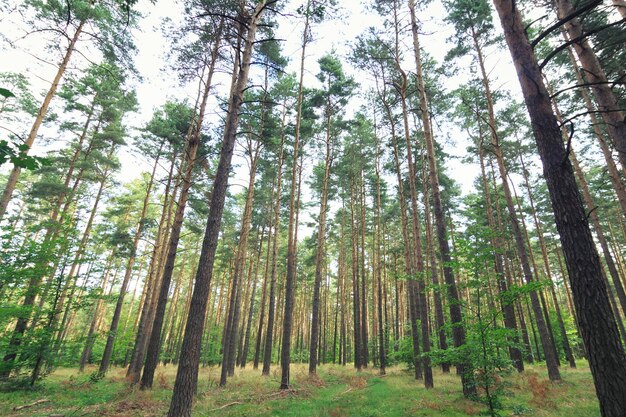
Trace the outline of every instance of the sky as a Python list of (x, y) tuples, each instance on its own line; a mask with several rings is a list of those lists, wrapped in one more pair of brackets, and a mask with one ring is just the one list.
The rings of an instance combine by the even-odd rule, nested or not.
[[(172, 0), (160, 0), (154, 5), (147, 1), (140, 1), (139, 8), (147, 15), (140, 26), (141, 32), (136, 34), (136, 43), (140, 46), (136, 64), (146, 81), (136, 89), (142, 107), (141, 114), (145, 121), (150, 116), (152, 109), (163, 103), (168, 96), (164, 91), (178, 91), (175, 79), (165, 74), (160, 70), (162, 66), (154, 64), (161, 62), (167, 47), (167, 40), (160, 34), (160, 24), (163, 17), (174, 17), (180, 15), (181, 6)], [(361, 1), (351, 0), (340, 2), (341, 7), (337, 18), (332, 18), (314, 26), (313, 42), (307, 48), (305, 72), (305, 85), (317, 85), (315, 75), (318, 71), (317, 60), (326, 53), (334, 50), (341, 56), (346, 57), (349, 53), (351, 43), (370, 26), (380, 26), (381, 18), (371, 13), (363, 13), (368, 7)], [(444, 40), (452, 34), (452, 28), (443, 24), (440, 18), (434, 18), (429, 16), (443, 16), (445, 11), (439, 2), (435, 2), (422, 16), (424, 25), (423, 46), (437, 61), (441, 62), (450, 46)], [(290, 61), (287, 71), (296, 73), (299, 69), (300, 45), (303, 23), (302, 19), (284, 19), (279, 19), (279, 26), (276, 31), (276, 37), (283, 40), (283, 53)], [(469, 191), (479, 170), (476, 166), (463, 164), (456, 160), (449, 162), (449, 173), (460, 183), (463, 190)], [(460, 132), (456, 132), (454, 142), (449, 136), (450, 132), (435, 131), (438, 141), (444, 145), (447, 152), (458, 157), (464, 154), (466, 145)], [(361, 85), (361, 89), (365, 90), (371, 81), (344, 61), (346, 72), (351, 73)], [(301, 2), (289, 1), (283, 11), (285, 15), (293, 14)], [(232, 180), (236, 183), (245, 183), (245, 166), (241, 165), (242, 172)], [(457, 79), (451, 79), (445, 88), (451, 88), (463, 81), (462, 76)], [(193, 89), (189, 89), (188, 95), (192, 102)]]
[[(182, 2), (171, 0), (158, 0), (155, 4), (148, 0), (139, 0), (136, 7), (144, 16), (133, 36), (139, 51), (134, 62), (143, 80), (135, 86), (140, 107), (138, 112), (127, 117), (127, 123), (137, 129), (149, 120), (154, 110), (172, 98), (187, 98), (193, 104), (195, 92), (194, 86), (180, 87), (177, 78), (168, 67), (165, 57), (169, 43), (162, 31), (164, 17), (176, 21), (182, 14)], [(305, 84), (311, 86), (317, 83), (314, 75), (318, 72), (317, 59), (334, 49), (340, 56), (347, 57), (351, 43), (370, 26), (380, 26), (382, 22), (380, 17), (364, 11), (368, 8), (365, 3), (357, 0), (339, 1), (341, 7), (337, 15), (313, 27), (314, 40), (307, 49), (305, 72)], [(0, 52), (0, 71), (10, 70), (25, 73), (31, 79), (35, 89), (44, 91), (54, 73), (54, 66), (42, 63), (33, 57), (41, 47), (34, 35), (17, 42), (17, 48), (3, 48)], [(445, 41), (454, 31), (443, 20), (445, 10), (440, 2), (435, 1), (417, 17), (422, 22), (420, 40), (423, 48), (440, 63), (451, 46)], [(290, 61), (287, 71), (298, 72), (303, 21), (296, 18), (278, 18), (279, 26), (276, 30), (276, 37), (283, 40), (283, 53)], [(505, 50), (487, 56), (488, 69), (498, 68), (492, 75), (496, 78), (495, 87), (509, 90), (519, 97), (519, 89), (514, 69)], [(449, 154), (460, 157), (464, 155), (467, 144), (463, 132), (457, 131), (452, 124), (446, 124), (445, 131), (439, 129), (442, 121), (435, 120), (435, 138)], [(473, 182), (479, 172), (477, 166), (452, 159), (446, 162), (447, 173), (459, 183), (465, 195), (473, 189)], [(120, 156), (123, 171), (117, 177), (122, 182), (138, 177), (141, 172), (149, 169), (149, 164), (129, 147)], [(247, 183), (247, 168), (240, 158), (235, 157), (234, 163), (238, 167), (230, 184), (242, 186)], [(343, 68), (361, 84), (361, 89), (365, 90), (371, 83), (364, 74), (345, 63)], [(467, 79), (465, 75), (461, 74), (447, 79), (444, 87), (450, 91)], [(64, 141), (58, 141), (46, 147), (42, 146), (43, 141), (38, 139), (33, 152), (41, 153), (52, 147), (64, 146)], [(0, 29), (9, 39), (19, 38), (24, 29), (8, 26), (10, 30)], [(301, 1), (288, 1), (283, 11), (284, 15), (294, 14)], [(85, 64), (85, 60), (80, 56), (75, 56), (73, 69)], [(209, 113), (217, 117), (217, 105), (214, 101)], [(227, 88), (227, 79), (221, 81), (221, 89)], [(310, 166), (314, 161), (314, 157), (306, 162)], [(350, 111), (358, 110), (356, 104)], [(95, 52), (87, 50), (84, 55)], [(43, 130), (43, 137), (49, 131)]]

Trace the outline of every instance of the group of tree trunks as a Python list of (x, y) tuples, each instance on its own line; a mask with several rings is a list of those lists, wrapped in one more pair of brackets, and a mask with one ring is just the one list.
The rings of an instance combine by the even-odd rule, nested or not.
[[(126, 245), (108, 252), (98, 292), (116, 296), (98, 372), (104, 376), (115, 357), (122, 357), (129, 381), (150, 390), (159, 361), (178, 365), (168, 417), (191, 416), (201, 362), (213, 363), (209, 356), (216, 353), (221, 363), (220, 386), (252, 357), (255, 370), (262, 360), (262, 375), (268, 376), (277, 351), (281, 369), (280, 389), (290, 389), (290, 363), (307, 360), (311, 375), (324, 362), (344, 364), (352, 360), (357, 371), (374, 363), (383, 375), (391, 354), (402, 351), (401, 341), (410, 340), (410, 360), (415, 375), (428, 389), (435, 386), (431, 351), (461, 350), (468, 342), (469, 290), (459, 269), (445, 175), (440, 166), (440, 144), (434, 128), (427, 66), (420, 44), (419, 2), (382, 1), (375, 7), (385, 18), (386, 37), (359, 38), (350, 59), (374, 78), (373, 119), (360, 114), (349, 124), (341, 118), (357, 83), (343, 73), (340, 61), (331, 54), (319, 60), (321, 89), (313, 93), (305, 87), (306, 60), (314, 26), (335, 6), (331, 1), (308, 0), (298, 11), (304, 20), (298, 78), (283, 77), (277, 93), (270, 87), (271, 52), (266, 52), (263, 94), (251, 96), (250, 68), (257, 62), (255, 52), (274, 39), (260, 39), (256, 34), (272, 35), (268, 27), (279, 2), (263, 0), (237, 6), (233, 15), (209, 11), (199, 16), (212, 22), (200, 71), (196, 102), (179, 134), (180, 143), (162, 137), (136, 213), (129, 207), (118, 216), (133, 226)], [(550, 249), (521, 149), (517, 151), (543, 268), (538, 266), (521, 204), (508, 174), (513, 161), (508, 160), (493, 87), (485, 57), (493, 32), (489, 3), (479, 1), (484, 13), (464, 10), (471, 1), (445, 2), (465, 53), (477, 62), (474, 102), (460, 101), (477, 132), (474, 152), (480, 166), (478, 197), (484, 202), (484, 223), (493, 233), (486, 238), (491, 247), (494, 289), (487, 302), (500, 309), (508, 343), (508, 357), (518, 372), (524, 371), (524, 361), (545, 360), (550, 381), (560, 380), (560, 348), (572, 368), (577, 354), (588, 359), (603, 417), (626, 415), (625, 293), (623, 263), (610, 222), (609, 233), (597, 212), (592, 191), (574, 150), (576, 144), (554, 93), (527, 32), (518, 6), (514, 0), (493, 0), (520, 83), (548, 191), (561, 248)], [(63, 189), (50, 203), (46, 226), (32, 238), (55, 248), (56, 259), (35, 261), (36, 267), (24, 286), (21, 309), (10, 330), (1, 375), (9, 378), (16, 362), (33, 355), (32, 383), (39, 378), (49, 357), (59, 357), (76, 312), (70, 306), (84, 295), (87, 279), (79, 286), (80, 271), (113, 165), (103, 167), (96, 177), (97, 190), (74, 252), (65, 256), (70, 244), (58, 239), (76, 220), (73, 199), (86, 177), (84, 161), (97, 143), (98, 131), (114, 124), (96, 93), (86, 110), (86, 120), (63, 179)], [(626, 124), (620, 102), (579, 18), (584, 9), (565, 0), (550, 3), (559, 20), (550, 30), (561, 34), (565, 53), (577, 83), (616, 198), (622, 232), (626, 206), (623, 178), (626, 167)], [(299, 232), (305, 150), (316, 110), (320, 113), (321, 161), (313, 187), (319, 198), (314, 237), (304, 248), (311, 248), (312, 280), (302, 279)], [(241, 141), (250, 171), (231, 257), (216, 269), (219, 248), (233, 243), (220, 241), (235, 144)], [(207, 158), (202, 130), (215, 76), (229, 46), (233, 53), (231, 82), (214, 173)], [(181, 251), (186, 208), (191, 202), (196, 174), (204, 169), (213, 184), (206, 197), (206, 223), (198, 258)], [(56, 74), (24, 143), (31, 148), (89, 19), (78, 19)], [(101, 295), (93, 305), (79, 362), (81, 372), (91, 362), (98, 332), (105, 330), (106, 306)], [(140, 252), (158, 185), (157, 172), (163, 162), (168, 165), (160, 217), (152, 248)], [(438, 361), (444, 373), (455, 365), (465, 397), (476, 397), (475, 371), (470, 359)], [(54, 330), (35, 354), (21, 353), (22, 339), (36, 326)], [(0, 218), (5, 217), (21, 172), (17, 166), (10, 172), (0, 204)], [(565, 315), (571, 315), (583, 343), (578, 353), (567, 337)], [(396, 173), (397, 206), (390, 210), (384, 171)], [(509, 299), (510, 290), (526, 283), (529, 299)], [(131, 334), (123, 355), (114, 356), (121, 334)], [(111, 160), (122, 142), (111, 142), (103, 153)], [(142, 295), (135, 297), (143, 266), (147, 267)], [(258, 101), (258, 112), (249, 119), (244, 108)], [(610, 281), (598, 255), (591, 228), (597, 238)], [(625, 20), (624, 2), (613, 0), (617, 12)], [(403, 37), (410, 36), (413, 48), (406, 52)], [(333, 218), (329, 217), (333, 203), (341, 203)], [(45, 315), (42, 307), (51, 300), (52, 308)], [(288, 220), (281, 222), (285, 200)], [(557, 274), (564, 278), (562, 286), (555, 284)], [(130, 303), (127, 296), (135, 279)], [(392, 147), (386, 160), (386, 143)]]

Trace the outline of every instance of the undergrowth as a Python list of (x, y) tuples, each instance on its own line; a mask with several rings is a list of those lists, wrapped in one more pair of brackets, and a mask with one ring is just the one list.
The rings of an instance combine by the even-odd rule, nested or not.
[[(292, 384), (290, 390), (278, 391), (279, 377), (276, 366), (270, 376), (262, 377), (259, 371), (248, 368), (237, 371), (225, 387), (219, 387), (219, 368), (207, 367), (200, 370), (197, 401), (194, 408), (194, 416), (276, 416), (302, 417), (319, 416), (344, 417), (349, 416), (392, 417), (396, 416), (453, 417), (486, 415), (487, 405), (463, 398), (459, 381), (453, 370), (447, 375), (435, 369), (435, 389), (425, 390), (421, 381), (413, 380), (413, 373), (400, 367), (389, 368), (386, 376), (379, 375), (377, 369), (369, 368), (359, 373), (351, 366), (324, 365), (318, 368), (318, 375), (309, 376), (306, 365), (295, 364), (291, 372)], [(89, 368), (83, 375), (72, 369), (59, 369), (34, 389), (21, 386), (4, 387), (0, 393), (0, 415), (10, 417), (77, 416), (112, 417), (163, 416), (167, 410), (177, 368), (170, 366), (158, 368), (153, 391), (142, 391), (127, 382), (124, 369), (114, 369), (101, 379), (92, 379)], [(525, 416), (588, 417), (600, 416), (590, 372), (583, 362), (577, 370), (562, 368), (563, 381), (555, 384), (549, 381), (542, 366), (531, 366), (522, 374), (512, 374), (503, 378), (508, 387), (502, 399), (501, 416)], [(16, 411), (16, 407), (32, 404), (43, 399), (47, 401)]]

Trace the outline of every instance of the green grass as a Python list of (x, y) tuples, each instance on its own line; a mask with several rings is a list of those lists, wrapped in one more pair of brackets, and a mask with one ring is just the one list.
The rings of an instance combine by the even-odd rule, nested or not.
[[(249, 368), (239, 372), (222, 388), (218, 387), (219, 368), (202, 368), (200, 372), (197, 402), (194, 409), (194, 416), (223, 416), (332, 417), (357, 416), (362, 417), (439, 416), (454, 417), (484, 415), (486, 408), (483, 404), (462, 398), (459, 380), (454, 373), (445, 375), (435, 370), (435, 389), (425, 390), (421, 381), (415, 381), (410, 373), (400, 368), (391, 368), (386, 376), (379, 376), (376, 369), (369, 369), (357, 374), (353, 368), (328, 365), (320, 367), (318, 377), (308, 377), (306, 365), (293, 365), (291, 371), (292, 389), (285, 392), (278, 391), (279, 381), (278, 367), (274, 366), (272, 375), (265, 377)], [(13, 417), (74, 416), (78, 417), (97, 416), (163, 416), (167, 410), (176, 368), (169, 366), (157, 370), (154, 390), (143, 392), (129, 385), (124, 378), (124, 369), (114, 369), (104, 379), (94, 382), (89, 379), (90, 370), (81, 375), (74, 369), (59, 369), (34, 389), (22, 389), (0, 392), (0, 415)], [(501, 416), (539, 416), (586, 417), (600, 416), (590, 372), (586, 364), (581, 362), (578, 369), (562, 368), (563, 381), (555, 384), (547, 381), (546, 372), (539, 366), (529, 367), (524, 374), (513, 374), (502, 380), (506, 387)], [(50, 401), (14, 412), (14, 407), (35, 402), (41, 398)]]

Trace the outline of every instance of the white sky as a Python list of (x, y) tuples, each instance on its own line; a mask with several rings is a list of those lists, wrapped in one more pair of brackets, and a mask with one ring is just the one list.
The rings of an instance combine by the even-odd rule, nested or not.
[[(146, 17), (141, 24), (142, 33), (136, 34), (139, 51), (136, 64), (146, 81), (137, 88), (143, 121), (151, 116), (152, 109), (165, 102), (168, 96), (167, 91), (177, 91), (176, 81), (160, 72), (163, 53), (167, 47), (167, 40), (162, 38), (157, 29), (163, 16), (175, 17), (179, 15), (181, 7), (172, 0), (159, 0), (155, 6), (144, 0), (139, 3), (140, 10), (146, 10)], [(341, 56), (346, 56), (349, 52), (349, 45), (353, 41), (370, 26), (378, 26), (383, 23), (379, 16), (362, 12), (368, 7), (361, 0), (340, 1), (341, 9), (340, 18), (329, 20), (314, 26), (314, 42), (308, 47), (305, 71), (305, 84), (311, 86), (317, 83), (314, 75), (318, 72), (317, 59), (334, 49)], [(435, 1), (420, 17), (423, 23), (421, 39), (422, 47), (439, 62), (443, 61), (444, 56), (451, 47), (445, 40), (453, 34), (453, 29), (442, 20), (446, 13), (443, 6), (439, 1)], [(288, 72), (298, 72), (300, 52), (300, 42), (303, 24), (302, 20), (279, 18), (279, 26), (276, 32), (276, 38), (285, 39), (283, 43), (283, 54), (290, 59)], [(506, 53), (498, 53), (487, 57), (489, 69), (499, 68), (491, 73), (495, 80), (493, 84), (496, 88), (504, 88), (510, 90), (519, 98), (519, 88), (514, 69)], [(436, 139), (444, 146), (446, 152), (456, 156), (464, 156), (466, 145), (463, 132), (450, 131), (452, 124), (445, 125), (446, 132), (437, 129), (440, 124), (436, 123), (435, 128)], [(472, 182), (478, 173), (478, 166), (460, 164), (459, 160), (452, 160), (448, 163), (448, 173), (461, 184), (462, 189), (467, 192), (473, 188)], [(464, 74), (449, 80), (445, 88), (451, 90), (467, 79)], [(344, 66), (363, 86), (363, 91), (368, 83), (361, 74), (357, 73), (344, 62)], [(303, 2), (299, 1), (289, 1), (283, 12), (289, 15)], [(243, 176), (247, 175), (245, 166), (242, 166)], [(454, 142), (449, 141), (450, 137), (454, 137)]]
[[(153, 111), (171, 98), (188, 97), (193, 104), (194, 87), (180, 89), (176, 76), (167, 71), (164, 55), (168, 47), (168, 40), (163, 37), (161, 30), (162, 19), (166, 16), (175, 20), (182, 14), (182, 3), (171, 0), (160, 0), (153, 4), (147, 0), (140, 0), (136, 8), (145, 16), (140, 23), (140, 29), (134, 32), (138, 53), (135, 63), (138, 70), (144, 79), (136, 88), (140, 110), (126, 119), (129, 125), (135, 128), (142, 126), (151, 116)], [(313, 27), (315, 41), (308, 47), (305, 83), (310, 86), (316, 84), (315, 75), (318, 71), (317, 60), (326, 53), (334, 49), (343, 57), (349, 53), (349, 44), (368, 27), (382, 24), (381, 17), (362, 12), (367, 8), (361, 1), (339, 1), (342, 9), (340, 18), (328, 20)], [(24, 51), (30, 51), (33, 55), (41, 54), (41, 44), (34, 36), (18, 43), (19, 49), (0, 50), (0, 71), (17, 71), (27, 74), (36, 90), (45, 90), (54, 73), (54, 66), (41, 63)], [(423, 23), (421, 39), (422, 47), (440, 63), (450, 47), (445, 41), (454, 31), (441, 20), (446, 13), (440, 1), (436, 1), (418, 16)], [(278, 17), (279, 27), (276, 32), (277, 38), (286, 40), (283, 44), (283, 54), (291, 59), (288, 71), (297, 72), (300, 53), (300, 42), (303, 22), (294, 18), (288, 19)], [(487, 57), (489, 69), (498, 68), (491, 74), (495, 78), (494, 87), (512, 90), (519, 98), (519, 89), (514, 69), (504, 52)], [(435, 129), (436, 140), (443, 145), (446, 152), (456, 156), (464, 156), (466, 145), (463, 132), (455, 131), (452, 124), (445, 124), (445, 132), (440, 131), (436, 122)], [(448, 174), (461, 184), (464, 194), (473, 188), (472, 184), (478, 173), (478, 167), (461, 163), (457, 160), (446, 161)], [(121, 153), (122, 171), (119, 176), (120, 181), (127, 181), (138, 176), (141, 171), (149, 169), (148, 164), (127, 148)], [(239, 167), (231, 185), (246, 185), (247, 168), (245, 164), (235, 161)], [(464, 75), (450, 79), (444, 87), (450, 91), (465, 80)], [(344, 68), (365, 86), (368, 82), (345, 62)], [(290, 15), (302, 1), (289, 1), (283, 12)], [(20, 28), (10, 30), (0, 29), (8, 38), (13, 39), (20, 35)], [(73, 59), (74, 68), (84, 66), (85, 60), (76, 55)], [(39, 154), (45, 150), (41, 148), (42, 140), (38, 138), (34, 151)], [(413, 70), (408, 63), (406, 69)]]

